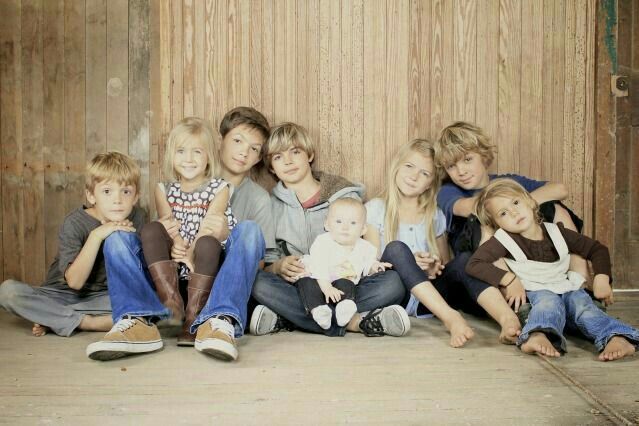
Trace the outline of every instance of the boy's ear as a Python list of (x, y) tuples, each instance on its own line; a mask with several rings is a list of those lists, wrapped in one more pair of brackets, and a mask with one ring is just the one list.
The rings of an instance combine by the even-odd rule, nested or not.
[(87, 189), (85, 189), (85, 193), (87, 201), (92, 205), (95, 205), (96, 199), (93, 193)]
[(310, 155), (309, 158), (309, 163), (311, 163), (314, 159), (314, 153)]
[(364, 224), (363, 228), (362, 226), (362, 231), (360, 237), (364, 237), (364, 234), (365, 236), (368, 230), (368, 224)]

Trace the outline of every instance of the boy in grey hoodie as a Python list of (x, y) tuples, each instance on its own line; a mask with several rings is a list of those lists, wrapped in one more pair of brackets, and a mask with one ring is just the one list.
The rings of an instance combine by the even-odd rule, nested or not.
[(263, 147), (263, 157), (266, 165), (279, 181), (272, 193), (271, 199), (273, 216), (275, 224), (275, 237), (279, 252), (277, 260), (258, 273), (252, 292), (253, 297), (259, 304), (252, 314), (250, 329), (253, 334), (262, 335), (278, 331), (285, 326), (282, 317), (301, 330), (333, 336), (343, 336), (346, 331), (361, 332), (368, 336), (403, 336), (410, 330), (410, 323), (406, 312), (398, 304), (402, 302), (405, 290), (397, 273), (393, 271), (386, 271), (362, 278), (358, 286), (355, 301), (359, 311), (345, 327), (337, 326), (334, 320), (330, 329), (324, 330), (306, 313), (295, 286), (297, 279), (306, 273), (301, 257), (309, 252), (312, 243), (318, 235), (325, 232), (324, 225), (330, 203), (342, 197), (363, 198), (364, 187), (352, 183), (341, 177), (311, 170), (315, 149), (312, 141), (303, 127), (293, 123), (283, 123), (273, 128), (269, 139)]

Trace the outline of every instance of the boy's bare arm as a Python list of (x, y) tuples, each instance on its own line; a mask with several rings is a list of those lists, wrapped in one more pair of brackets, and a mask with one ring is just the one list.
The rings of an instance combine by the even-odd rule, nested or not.
[(562, 183), (555, 183), (549, 182), (530, 193), (533, 198), (540, 204), (549, 201), (560, 201), (566, 199), (568, 196), (568, 190), (567, 186)]
[(472, 197), (463, 197), (457, 200), (453, 205), (453, 214), (457, 216), (468, 217), (472, 214), (474, 214), (474, 206), (477, 195)]
[(135, 229), (130, 221), (127, 220), (119, 222), (108, 222), (94, 229), (90, 234), (78, 255), (65, 272), (65, 278), (68, 284), (72, 289), (79, 290), (83, 287), (91, 272), (103, 241), (112, 233), (116, 231), (135, 232)]

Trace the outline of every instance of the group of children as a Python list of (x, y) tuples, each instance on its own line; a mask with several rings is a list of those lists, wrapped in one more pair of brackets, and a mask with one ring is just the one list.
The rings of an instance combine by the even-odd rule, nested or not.
[[(270, 127), (265, 117), (253, 108), (239, 107), (227, 112), (219, 126), (220, 143), (207, 121), (194, 117), (182, 119), (168, 136), (163, 169), (165, 181), (158, 183), (154, 195), (158, 219), (147, 224), (142, 211), (138, 208), (140, 169), (130, 157), (114, 152), (97, 155), (86, 168), (86, 205), (67, 215), (60, 230), (58, 254), (42, 286), (36, 287), (8, 279), (0, 287), (0, 306), (34, 323), (33, 334), (39, 336), (49, 331), (68, 337), (76, 330), (108, 331), (101, 340), (87, 346), (87, 357), (100, 361), (159, 350), (164, 345), (158, 328), (180, 327), (177, 343), (226, 361), (238, 359), (236, 340), (248, 330), (255, 335), (265, 335), (289, 328), (339, 337), (349, 330), (371, 336), (404, 336), (410, 329), (410, 317), (438, 317), (450, 333), (450, 346), (463, 347), (475, 334), (459, 311), (490, 316), (501, 326), (500, 341), (518, 345), (522, 351), (556, 357), (565, 350), (564, 328), (576, 329), (595, 343), (604, 362), (632, 355), (639, 345), (639, 331), (611, 317), (597, 307), (584, 288), (589, 273), (587, 261), (592, 261), (594, 298), (612, 304), (610, 256), (606, 247), (579, 233), (580, 220), (560, 202), (568, 196), (565, 185), (537, 181), (514, 174), (498, 176), (487, 173), (496, 149), (482, 131), (469, 123), (457, 122), (444, 129), (435, 143), (420, 138), (405, 144), (393, 157), (383, 194), (363, 204), (364, 188), (341, 177), (313, 170), (315, 147), (305, 128), (292, 122)], [(250, 177), (258, 167), (264, 167), (278, 179), (270, 195)], [(521, 316), (524, 305), (531, 308), (527, 318)]]

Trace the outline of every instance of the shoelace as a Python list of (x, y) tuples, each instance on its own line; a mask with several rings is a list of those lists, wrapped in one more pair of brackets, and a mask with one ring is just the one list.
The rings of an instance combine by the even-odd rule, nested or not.
[(119, 321), (112, 327), (111, 331), (116, 331), (123, 332), (135, 325), (135, 320), (131, 318), (124, 318)]
[(380, 307), (369, 312), (360, 322), (359, 327), (366, 336), (383, 336), (384, 332), (379, 315), (383, 311)]
[(209, 321), (210, 327), (211, 325), (212, 330), (219, 330), (223, 332), (230, 337), (234, 338), (234, 326), (227, 321), (217, 318), (211, 318)]

